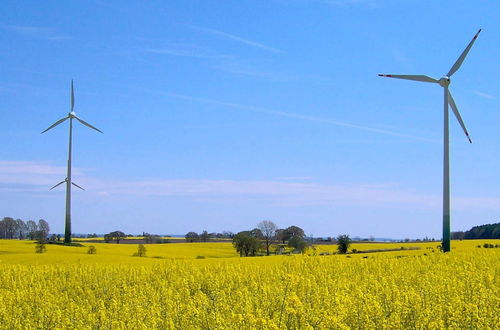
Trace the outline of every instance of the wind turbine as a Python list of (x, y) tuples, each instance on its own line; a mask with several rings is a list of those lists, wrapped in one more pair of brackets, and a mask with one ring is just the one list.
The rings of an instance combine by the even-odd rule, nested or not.
[(443, 87), (444, 93), (444, 136), (443, 134), (444, 144), (443, 171), (443, 237), (442, 248), (443, 252), (450, 252), (450, 200), (449, 165), (449, 105), (451, 105), (452, 110), (470, 143), (472, 143), (467, 130), (459, 112), (455, 102), (449, 90), (449, 86), (451, 82), (450, 78), (460, 67), (477, 38), (482, 29), (479, 30), (453, 65), (447, 74), (438, 80), (425, 75), (403, 75), (381, 74), (378, 76), (418, 81), (423, 82), (436, 83)]
[(74, 97), (73, 80), (71, 80), (71, 85), (70, 104), (71, 110), (67, 116), (57, 121), (41, 133), (44, 133), (58, 125), (69, 119), (69, 141), (68, 154), (67, 171), (67, 175), (66, 179), (57, 184), (50, 189), (51, 190), (55, 188), (64, 183), (66, 183), (66, 202), (65, 225), (65, 234), (64, 243), (71, 243), (71, 185), (73, 185), (80, 189), (84, 190), (84, 189), (72, 181), (71, 177), (72, 171), (72, 139), (73, 119), (75, 119), (84, 125), (101, 133), (103, 132), (90, 124), (77, 117), (74, 111)]

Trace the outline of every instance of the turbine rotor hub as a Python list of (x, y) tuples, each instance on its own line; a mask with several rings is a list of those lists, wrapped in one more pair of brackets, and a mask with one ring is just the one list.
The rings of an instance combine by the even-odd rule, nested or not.
[(443, 77), (439, 79), (439, 85), (443, 87), (446, 87), (450, 85), (450, 78), (447, 76), (443, 76)]

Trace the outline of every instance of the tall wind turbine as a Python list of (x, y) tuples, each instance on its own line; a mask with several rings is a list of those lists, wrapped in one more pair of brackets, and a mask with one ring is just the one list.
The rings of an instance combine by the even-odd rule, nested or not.
[(90, 124), (77, 117), (74, 111), (74, 98), (73, 79), (71, 83), (70, 106), (71, 110), (67, 116), (57, 121), (41, 133), (44, 133), (49, 130), (69, 119), (69, 139), (68, 154), (67, 171), (67, 175), (66, 179), (57, 184), (50, 189), (51, 190), (55, 188), (64, 183), (66, 183), (66, 201), (65, 224), (65, 234), (64, 243), (71, 243), (71, 184), (77, 187), (80, 189), (84, 190), (84, 189), (72, 181), (71, 177), (72, 169), (72, 139), (73, 119), (75, 119), (84, 125), (101, 133), (103, 132)]
[(448, 113), (450, 104), (453, 112), (468, 139), (471, 144), (472, 142), (462, 119), (455, 102), (449, 90), (450, 80), (451, 76), (459, 69), (482, 29), (479, 30), (459, 57), (446, 75), (438, 80), (425, 75), (403, 75), (381, 74), (378, 76), (418, 81), (423, 82), (436, 83), (443, 87), (444, 93), (444, 137), (443, 178), (443, 237), (442, 248), (443, 252), (450, 252), (450, 200), (449, 165), (449, 117)]

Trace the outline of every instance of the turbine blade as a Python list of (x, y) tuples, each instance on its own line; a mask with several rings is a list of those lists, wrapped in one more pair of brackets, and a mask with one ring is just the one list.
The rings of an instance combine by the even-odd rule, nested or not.
[(42, 134), (54, 127), (60, 124), (69, 118), (69, 116), (65, 117), (59, 120), (43, 131), (40, 133)]
[(71, 94), (70, 98), (71, 112), (73, 112), (74, 106), (74, 95), (73, 80), (71, 80)]
[(464, 60), (471, 48), (478, 36), (481, 31), (481, 29), (479, 29), (479, 30), (473, 38), (468, 45), (454, 64), (448, 73), (447, 76), (450, 77), (459, 69)]
[(383, 74), (378, 74), (378, 76), (385, 77), (396, 78), (401, 79), (412, 80), (416, 81), (425, 82), (438, 83), (438, 80), (435, 79), (425, 75), (403, 75)]
[(448, 96), (450, 105), (458, 121), (462, 128), (470, 143), (472, 143), (472, 141), (467, 130), (459, 112), (455, 102), (450, 92), (448, 90)]
[(84, 191), (86, 190), (75, 183), (73, 181), (72, 184), (73, 185), (82, 190)]
[(101, 133), (103, 133), (103, 132), (90, 124), (75, 116), (74, 118), (76, 118), (79, 122), (88, 127), (97, 131)]
[(62, 181), (51, 188), (49, 189), (51, 190), (66, 182), (66, 179)]

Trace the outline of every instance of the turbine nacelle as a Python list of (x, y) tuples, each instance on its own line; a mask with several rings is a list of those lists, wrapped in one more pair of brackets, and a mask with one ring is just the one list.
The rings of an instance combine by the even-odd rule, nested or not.
[(76, 112), (72, 111), (68, 114), (69, 119), (70, 118), (76, 118), (77, 117)]
[(450, 84), (450, 78), (448, 76), (444, 76), (438, 80), (439, 85), (443, 87), (448, 87)]

